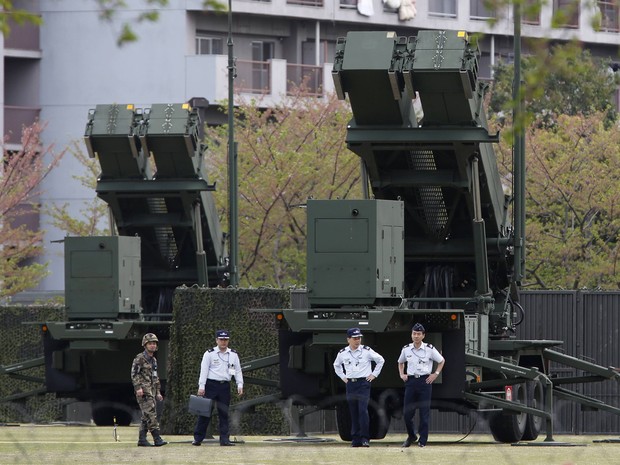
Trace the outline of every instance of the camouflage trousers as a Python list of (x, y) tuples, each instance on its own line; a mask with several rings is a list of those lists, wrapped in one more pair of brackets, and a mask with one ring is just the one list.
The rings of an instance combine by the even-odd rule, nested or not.
[(157, 417), (156, 405), (156, 401), (154, 397), (149, 395), (145, 395), (141, 397), (136, 395), (136, 398), (142, 414), (141, 419), (143, 424), (146, 424), (148, 431), (152, 431), (156, 429), (159, 429), (159, 425)]

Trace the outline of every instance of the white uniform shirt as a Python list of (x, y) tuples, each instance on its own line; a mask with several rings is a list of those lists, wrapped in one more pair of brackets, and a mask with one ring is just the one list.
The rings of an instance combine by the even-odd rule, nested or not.
[[(342, 379), (349, 378), (365, 378), (372, 374), (378, 378), (385, 361), (383, 357), (368, 346), (360, 345), (357, 350), (353, 350), (348, 346), (340, 350), (333, 364), (336, 375)], [(375, 362), (375, 367), (372, 371), (371, 362)]]
[(202, 359), (198, 387), (200, 389), (205, 389), (207, 379), (222, 381), (230, 381), (232, 376), (234, 375), (237, 386), (242, 388), (243, 384), (243, 378), (238, 355), (234, 350), (227, 348), (225, 352), (220, 352), (217, 346), (205, 352)]
[(398, 363), (407, 363), (407, 369), (406, 374), (410, 376), (417, 375), (428, 375), (432, 373), (433, 369), (433, 361), (440, 363), (444, 361), (444, 357), (439, 352), (433, 345), (422, 342), (420, 347), (416, 349), (413, 343), (404, 346), (398, 359)]

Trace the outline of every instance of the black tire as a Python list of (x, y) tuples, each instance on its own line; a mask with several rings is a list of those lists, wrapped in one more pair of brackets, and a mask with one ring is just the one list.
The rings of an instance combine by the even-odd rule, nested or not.
[(352, 440), (351, 429), (352, 425), (348, 403), (346, 400), (336, 403), (336, 417), (338, 432), (341, 439), (348, 442)]
[[(537, 380), (527, 383), (527, 392), (528, 406), (539, 409), (544, 409), (544, 388), (541, 382)], [(531, 441), (537, 439), (542, 428), (544, 421), (543, 417), (530, 414), (527, 414), (526, 423), (522, 439), (524, 441)]]
[(381, 439), (385, 438), (389, 428), (390, 422), (390, 417), (386, 413), (384, 408), (379, 404), (372, 403), (369, 407), (369, 429), (370, 439)]
[[(514, 443), (519, 442), (522, 438), (524, 433), (527, 417), (526, 413), (508, 413), (500, 412), (492, 414), (489, 420), (489, 425), (493, 436), (496, 441), (504, 443)], [(513, 399), (521, 403), (526, 403), (526, 393), (522, 385), (513, 385)]]
[[(382, 403), (371, 400), (369, 406), (369, 439), (375, 440), (385, 438), (389, 428), (390, 422), (390, 418), (386, 413)], [(347, 401), (342, 401), (336, 404), (336, 417), (339, 436), (344, 441), (352, 441), (351, 428), (352, 425), (349, 406)]]
[(98, 426), (113, 426), (115, 418), (117, 426), (129, 426), (132, 420), (134, 409), (125, 405), (113, 402), (105, 402), (97, 401), (99, 402), (91, 402), (93, 423)]

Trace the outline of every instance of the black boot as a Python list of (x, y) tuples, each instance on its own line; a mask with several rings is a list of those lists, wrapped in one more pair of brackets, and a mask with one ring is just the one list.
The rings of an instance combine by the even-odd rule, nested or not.
[(147, 447), (151, 447), (152, 445), (147, 439), (147, 427), (145, 422), (142, 422), (140, 426), (139, 433), (139, 439), (137, 444), (138, 446)]
[(164, 441), (161, 437), (159, 432), (160, 431), (156, 429), (150, 432), (153, 437), (154, 441), (154, 445), (158, 447), (161, 446), (168, 444), (168, 442)]

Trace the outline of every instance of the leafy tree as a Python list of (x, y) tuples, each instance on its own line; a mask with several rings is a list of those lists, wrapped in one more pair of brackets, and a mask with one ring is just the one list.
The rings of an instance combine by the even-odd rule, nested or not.
[[(552, 127), (556, 124), (559, 115), (588, 115), (598, 112), (605, 112), (608, 123), (617, 120), (617, 113), (613, 105), (613, 98), (620, 80), (620, 76), (610, 71), (609, 62), (594, 59), (588, 50), (584, 50), (572, 43), (565, 45), (557, 45), (539, 55), (526, 56), (522, 58), (522, 75), (524, 83), (524, 101), (529, 120), (542, 127)], [(490, 102), (491, 114), (505, 114), (510, 112), (512, 107), (512, 84), (514, 72), (513, 64), (499, 63), (495, 69), (493, 90)]]
[[(238, 143), (239, 203), (239, 275), (241, 285), (271, 285), (282, 286), (305, 283), (306, 213), (303, 207), (309, 197), (329, 199), (361, 196), (360, 159), (347, 149), (345, 142), (346, 126), (351, 116), (347, 106), (333, 95), (324, 99), (309, 97), (299, 90), (284, 104), (266, 110), (259, 100), (251, 101), (239, 99), (239, 106), (235, 113), (235, 138)], [(228, 126), (208, 128), (207, 137), (210, 148), (210, 172), (219, 185), (227, 185), (227, 148)], [(222, 218), (228, 218), (227, 207), (228, 187), (216, 191)]]
[[(42, 230), (30, 230), (25, 223), (27, 216), (38, 214), (39, 209), (38, 200), (40, 183), (59, 162), (65, 151), (53, 154), (51, 146), (41, 149), (40, 136), (43, 128), (38, 122), (31, 126), (23, 129), (21, 140), (21, 151), (9, 151), (4, 148), (2, 169), (0, 173), (0, 213), (2, 220), (0, 224), (0, 296), (4, 297), (13, 295), (26, 289), (33, 288), (46, 275), (46, 265), (34, 261), (42, 252)], [(44, 163), (43, 158), (46, 153), (50, 159), (49, 165)]]
[[(526, 202), (527, 275), (528, 285), (539, 288), (593, 288), (620, 289), (620, 192), (618, 186), (620, 179), (620, 128), (616, 125), (606, 128), (604, 112), (587, 115), (559, 115), (554, 130), (532, 125), (526, 135), (526, 163), (527, 167)], [(512, 159), (511, 147), (504, 140), (498, 148), (498, 159), (507, 173)]]
[[(52, 219), (51, 224), (72, 236), (85, 236), (106, 235), (110, 234), (109, 228), (100, 228), (102, 221), (106, 221), (108, 212), (106, 203), (96, 196), (91, 200), (84, 203), (83, 207), (80, 211), (81, 214), (79, 218), (74, 213), (70, 212), (68, 204), (58, 205), (55, 204), (48, 206), (48, 212)], [(97, 179), (101, 172), (100, 165), (96, 158), (89, 158), (80, 147), (79, 143), (75, 142), (68, 150), (76, 159), (84, 169), (84, 173), (71, 176), (76, 180), (84, 187), (95, 193), (96, 189)]]

